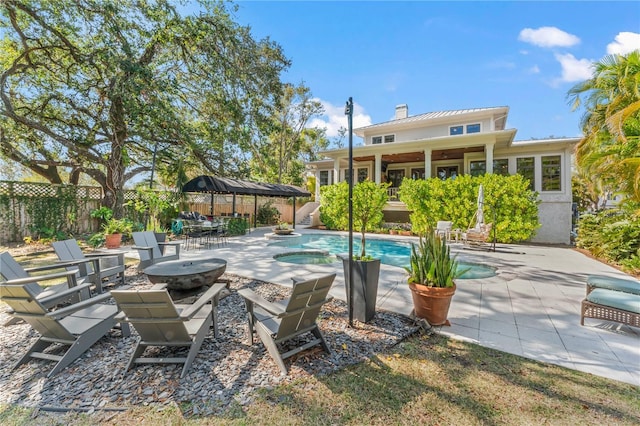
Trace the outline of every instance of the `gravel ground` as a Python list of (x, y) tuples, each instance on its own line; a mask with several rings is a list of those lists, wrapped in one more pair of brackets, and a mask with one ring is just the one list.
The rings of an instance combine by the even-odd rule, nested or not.
[[(325, 375), (364, 360), (397, 343), (418, 329), (409, 318), (394, 313), (379, 311), (373, 321), (367, 324), (358, 323), (352, 328), (348, 326), (348, 313), (344, 302), (336, 300), (324, 305), (318, 323), (332, 351), (329, 355), (317, 346), (284, 361), (289, 367), (289, 375), (283, 375), (257, 338), (252, 346), (248, 345), (245, 307), (243, 299), (236, 293), (239, 288), (250, 288), (270, 300), (285, 298), (290, 290), (277, 285), (226, 274), (222, 277), (230, 280), (230, 293), (219, 302), (219, 338), (215, 339), (211, 330), (186, 377), (180, 380), (181, 366), (156, 364), (137, 366), (126, 372), (124, 370), (137, 338), (135, 330), (129, 338), (123, 338), (119, 330), (113, 330), (61, 373), (51, 378), (45, 378), (53, 364), (40, 360), (32, 360), (14, 370), (10, 368), (38, 335), (25, 323), (0, 328), (0, 402), (50, 410), (68, 410), (95, 411), (126, 408), (138, 405), (159, 406), (187, 403), (182, 406), (185, 416), (219, 414), (233, 406), (250, 404), (255, 390), (290, 382), (302, 377)], [(127, 268), (127, 285), (139, 288), (150, 285), (144, 275)], [(10, 317), (3, 311), (0, 315), (0, 323), (4, 323)], [(160, 348), (159, 353), (173, 353)]]

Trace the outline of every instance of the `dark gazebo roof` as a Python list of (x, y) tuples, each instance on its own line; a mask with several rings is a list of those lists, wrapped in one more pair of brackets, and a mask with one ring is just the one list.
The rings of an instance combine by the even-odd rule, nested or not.
[(182, 188), (182, 192), (203, 192), (225, 194), (250, 195), (255, 195), (275, 197), (307, 197), (311, 195), (308, 191), (292, 185), (279, 184), (261, 183), (235, 179), (201, 175), (187, 182)]

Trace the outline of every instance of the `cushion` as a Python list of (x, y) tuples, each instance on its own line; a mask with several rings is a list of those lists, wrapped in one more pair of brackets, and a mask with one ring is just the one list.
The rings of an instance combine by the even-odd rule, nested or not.
[(597, 275), (592, 275), (587, 278), (587, 285), (589, 285), (597, 288), (613, 290), (629, 293), (640, 295), (640, 282), (632, 279), (627, 279)]
[(640, 295), (632, 294), (618, 291), (603, 289), (595, 289), (585, 298), (592, 303), (639, 314), (640, 314)]

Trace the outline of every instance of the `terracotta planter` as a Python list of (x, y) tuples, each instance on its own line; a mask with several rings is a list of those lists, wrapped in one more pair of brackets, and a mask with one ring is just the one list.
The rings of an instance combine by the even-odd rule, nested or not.
[(447, 288), (431, 287), (420, 284), (409, 284), (412, 295), (416, 317), (423, 318), (427, 320), (432, 325), (450, 325), (447, 319), (447, 317), (451, 301), (457, 286)]
[(122, 234), (109, 234), (105, 236), (105, 244), (106, 248), (111, 249), (119, 248), (121, 245), (122, 238)]
[(290, 235), (295, 231), (292, 229), (273, 229), (273, 233), (274, 233), (277, 235)]

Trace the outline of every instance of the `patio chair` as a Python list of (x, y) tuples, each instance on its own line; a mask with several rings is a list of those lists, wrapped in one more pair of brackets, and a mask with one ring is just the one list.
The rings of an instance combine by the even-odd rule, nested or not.
[(462, 234), (463, 243), (469, 245), (476, 246), (480, 246), (485, 244), (490, 238), (492, 227), (492, 222), (487, 224), (481, 224), (476, 228), (471, 228), (464, 232)]
[[(54, 367), (46, 376), (51, 377), (65, 368), (80, 356), (110, 330), (116, 324), (117, 306), (100, 303), (111, 297), (108, 293), (50, 311), (38, 300), (40, 288), (31, 276), (31, 281), (20, 284), (0, 284), (0, 300), (8, 304), (13, 310), (12, 315), (25, 321), (40, 335), (27, 351), (14, 365), (14, 369), (33, 358), (57, 362)], [(45, 352), (51, 345), (59, 345), (68, 346), (63, 355), (57, 355), (49, 351)], [(73, 287), (73, 291), (80, 291), (80, 287)]]
[[(174, 304), (164, 284), (159, 284), (148, 290), (115, 290), (111, 292), (123, 314), (122, 320), (132, 325), (138, 332), (139, 338), (126, 368), (125, 372), (129, 370), (133, 364), (156, 363), (173, 363), (184, 364), (180, 378), (184, 378), (197, 354), (211, 326), (214, 330), (214, 337), (217, 337), (217, 305), (221, 290), (226, 288), (226, 284), (213, 284), (193, 305), (186, 305)], [(186, 357), (142, 357), (148, 346), (185, 346), (190, 348)]]
[[(180, 242), (170, 242), (158, 243), (153, 232), (149, 231), (142, 232), (133, 232), (134, 246), (132, 247), (138, 251), (140, 259), (139, 269), (143, 269), (149, 266), (159, 262), (171, 260), (178, 260), (180, 256)], [(160, 249), (160, 245), (167, 247), (174, 247), (176, 251), (172, 254), (162, 253)]]
[[(52, 245), (56, 254), (60, 260), (71, 265), (67, 267), (68, 270), (76, 268), (78, 272), (78, 277), (94, 283), (97, 292), (102, 293), (104, 284), (121, 282), (124, 286), (125, 280), (124, 252), (115, 255), (107, 253), (96, 253), (84, 254), (75, 239), (68, 239), (68, 240), (52, 242)], [(86, 261), (91, 259), (91, 263)]]
[[(77, 269), (53, 272), (48, 274), (33, 276), (29, 273), (58, 269), (63, 270), (67, 264), (62, 263), (25, 269), (17, 262), (9, 252), (0, 253), (0, 275), (4, 280), (0, 285), (18, 285), (28, 283), (32, 283), (32, 291), (37, 301), (45, 307), (50, 308), (67, 301), (78, 301), (90, 298), (90, 291), (91, 283), (85, 281), (77, 278)], [(39, 285), (37, 281), (45, 281), (60, 278), (65, 278), (66, 282), (45, 287)]]
[[(287, 299), (277, 302), (270, 302), (249, 289), (242, 289), (237, 292), (245, 299), (248, 314), (249, 330), (249, 343), (253, 345), (253, 332), (257, 333), (271, 356), (275, 361), (284, 375), (288, 372), (283, 360), (318, 344), (327, 352), (331, 352), (316, 322), (321, 306), (332, 299), (328, 294), (336, 275), (335, 273), (323, 277), (301, 281), (295, 278), (291, 296)], [(281, 354), (277, 345), (309, 332), (313, 334), (313, 339)]]
[(453, 224), (452, 221), (438, 221), (436, 227), (434, 231), (435, 236), (445, 240), (446, 241), (450, 240), (450, 236), (452, 229)]

